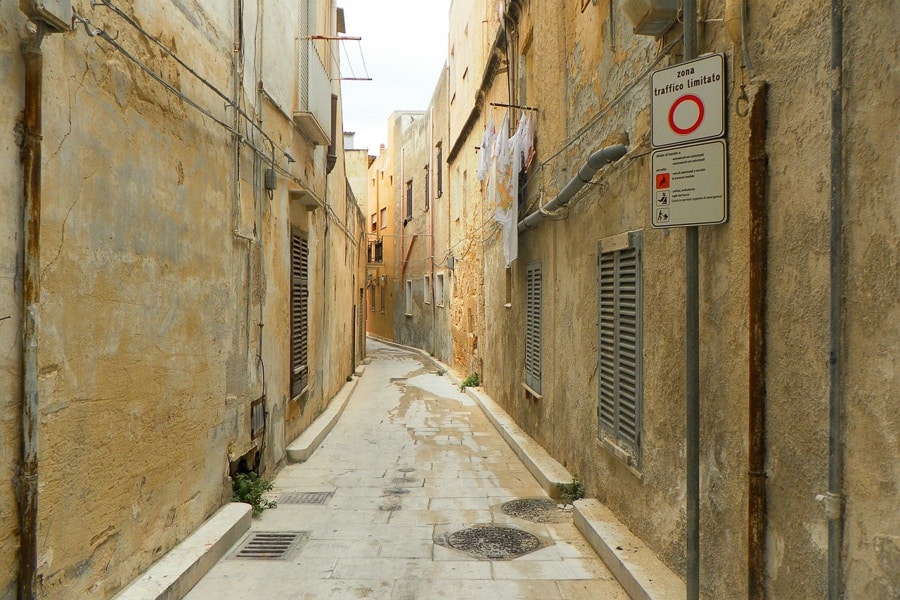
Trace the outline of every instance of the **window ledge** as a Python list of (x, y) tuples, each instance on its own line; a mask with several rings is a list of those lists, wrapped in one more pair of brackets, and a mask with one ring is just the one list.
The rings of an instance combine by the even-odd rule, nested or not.
[(601, 437), (597, 437), (593, 439), (601, 448), (621, 461), (621, 464), (633, 475), (639, 480), (643, 481), (643, 473), (634, 466), (634, 455), (608, 440)]
[(522, 388), (536, 400), (542, 400), (544, 396), (531, 388), (531, 387), (524, 383), (522, 383)]

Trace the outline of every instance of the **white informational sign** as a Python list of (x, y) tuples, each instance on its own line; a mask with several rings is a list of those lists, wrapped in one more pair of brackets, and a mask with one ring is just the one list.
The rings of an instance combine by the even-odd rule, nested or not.
[(656, 150), (651, 153), (651, 172), (652, 208), (651, 225), (655, 228), (662, 228), (719, 224), (726, 222), (728, 215), (727, 188), (727, 157), (725, 140), (717, 140), (709, 142)]
[(722, 54), (712, 54), (654, 72), (651, 76), (652, 147), (656, 148), (717, 138), (724, 135), (724, 103), (725, 93), (724, 58)]

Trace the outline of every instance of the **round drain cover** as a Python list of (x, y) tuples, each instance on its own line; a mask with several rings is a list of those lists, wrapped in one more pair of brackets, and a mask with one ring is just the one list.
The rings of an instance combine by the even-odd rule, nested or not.
[(537, 537), (525, 531), (513, 528), (496, 526), (479, 526), (457, 531), (448, 536), (447, 543), (454, 548), (476, 556), (493, 560), (500, 560), (516, 558), (540, 548), (541, 544)]
[(571, 519), (572, 515), (571, 511), (568, 511), (558, 508), (557, 503), (552, 500), (544, 498), (537, 498), (535, 499), (519, 499), (507, 502), (501, 505), (502, 512), (511, 516), (539, 523), (550, 523), (563, 522)]

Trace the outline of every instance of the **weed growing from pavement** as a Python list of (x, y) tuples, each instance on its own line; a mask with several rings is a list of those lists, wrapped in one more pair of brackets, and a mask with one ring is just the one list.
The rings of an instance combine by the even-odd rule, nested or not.
[(275, 508), (278, 504), (274, 501), (263, 498), (263, 494), (269, 491), (273, 488), (273, 484), (267, 480), (261, 478), (254, 472), (247, 473), (239, 473), (235, 475), (232, 482), (233, 492), (233, 501), (246, 503), (251, 505), (253, 510), (253, 515), (258, 515), (268, 508)]
[(575, 500), (579, 500), (585, 496), (585, 488), (577, 474), (573, 476), (573, 482), (569, 484), (564, 484), (558, 483), (557, 488), (560, 492), (560, 499), (566, 504), (572, 504)]
[(479, 376), (477, 372), (473, 372), (466, 378), (462, 382), (460, 386), (461, 392), (466, 387), (476, 387), (480, 385)]

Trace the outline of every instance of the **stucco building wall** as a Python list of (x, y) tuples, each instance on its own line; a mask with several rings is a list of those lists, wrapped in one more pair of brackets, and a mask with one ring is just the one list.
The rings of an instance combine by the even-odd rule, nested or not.
[[(519, 236), (519, 257), (507, 276), (498, 240), (484, 240), (483, 295), (478, 266), (457, 260), (454, 300), (483, 297), (483, 317), (475, 310), (474, 331), (484, 324), (484, 385), (528, 432), (586, 483), (588, 495), (601, 499), (671, 567), (684, 573), (684, 233), (650, 228), (650, 96), (645, 81), (607, 107), (655, 58), (656, 51), (681, 35), (678, 24), (661, 42), (633, 34), (625, 16), (604, 4), (510, 2), (510, 25), (500, 46), (521, 55), (530, 42), (533, 61), (526, 96), (515, 101), (537, 105), (537, 173), (529, 173), (528, 210), (549, 199), (571, 179), (593, 150), (625, 142), (629, 153), (578, 193), (568, 211)], [(830, 27), (827, 3), (802, 4), (773, 1), (754, 4), (748, 25), (753, 71), (745, 70), (721, 23), (707, 21), (701, 29), (700, 51), (726, 54), (730, 216), (727, 224), (700, 229), (701, 427), (701, 575), (704, 596), (723, 598), (747, 595), (748, 332), (750, 247), (749, 214), (750, 125), (745, 110), (767, 81), (769, 91), (765, 150), (768, 156), (766, 361), (767, 527), (765, 569), (770, 597), (824, 596), (827, 583), (827, 517), (816, 496), (828, 490), (828, 355), (829, 259)], [(845, 41), (845, 154), (842, 381), (846, 511), (843, 572), (848, 597), (893, 597), (899, 588), (891, 566), (897, 564), (899, 526), (893, 492), (900, 481), (894, 465), (897, 383), (897, 209), (887, 191), (896, 178), (897, 139), (884, 117), (897, 110), (896, 62), (875, 59), (895, 52), (885, 6), (847, 6)], [(639, 463), (631, 465), (598, 438), (597, 241), (628, 231), (641, 231), (643, 271), (643, 417)], [(459, 151), (450, 155), (451, 186), (457, 167), (470, 172), (486, 121), (484, 105), (518, 97), (501, 73), (470, 97), (469, 112), (451, 102), (451, 134)], [(525, 267), (538, 259), (543, 265), (541, 356), (543, 387), (540, 398), (523, 391)], [(466, 258), (477, 263), (479, 238), (464, 219), (479, 213), (477, 193), (467, 189), (459, 224), (451, 212), (451, 242), (476, 250)], [(464, 370), (478, 358), (459, 347), (468, 334), (465, 307), (456, 305), (453, 322), (455, 366)], [(451, 45), (466, 36), (451, 12)], [(476, 114), (470, 133), (452, 122)], [(708, 19), (724, 18), (724, 5), (709, 6)], [(680, 61), (677, 43), (660, 67)], [(506, 66), (521, 58), (507, 55)]]
[(19, 512), (17, 508), (14, 483), (21, 455), (21, 414), (22, 273), (21, 268), (23, 223), (21, 206), (22, 190), (22, 175), (19, 146), (23, 134), (15, 125), (23, 108), (23, 98), (10, 92), (21, 89), (24, 75), (17, 31), (25, 25), (17, 7), (11, 3), (2, 3), (0, 7), (0, 89), (3, 100), (0, 104), (0, 123), (4, 124), (0, 137), (0, 320), (0, 424), (0, 449), (5, 458), (0, 485), (0, 539), (0, 598), (14, 598), (16, 594), (17, 553)]
[[(394, 340), (400, 343), (417, 347), (432, 352), (432, 327), (434, 317), (431, 286), (425, 287), (425, 275), (431, 276), (430, 245), (430, 232), (431, 204), (426, 208), (426, 191), (431, 194), (425, 183), (429, 176), (428, 161), (428, 149), (430, 133), (430, 121), (424, 113), (417, 116), (402, 132), (398, 139), (400, 149), (402, 172), (394, 170), (401, 186), (400, 199), (400, 221), (398, 227), (400, 247), (400, 261), (397, 280), (400, 285), (398, 299), (394, 306)], [(407, 185), (411, 185), (411, 204), (412, 212), (408, 212)]]
[[(357, 250), (363, 243), (361, 213), (347, 202), (343, 162), (325, 178), (325, 146), (315, 146), (294, 127), (295, 90), (277, 82), (294, 81), (295, 60), (278, 60), (267, 44), (276, 37), (293, 49), (298, 8), (266, 6), (264, 15), (245, 5), (240, 104), (278, 145), (279, 153), (242, 119), (247, 136), (235, 158), (232, 133), (147, 76), (138, 66), (99, 37), (89, 38), (82, 29), (44, 39), (43, 156), (39, 326), (39, 438), (38, 589), (41, 598), (108, 597), (176, 544), (231, 497), (229, 473), (242, 457), (270, 475), (284, 458), (284, 446), (315, 417), (344, 382), (361, 354), (353, 352), (353, 307), (365, 269)], [(0, 294), (11, 318), (0, 321), (0, 371), (2, 444), (10, 481), (18, 469), (21, 441), (21, 285), (22, 185), (18, 151), (23, 82), (19, 44), (26, 35), (25, 18), (13, 4), (0, 7), (1, 80), (0, 197)], [(116, 3), (226, 95), (231, 95), (235, 29), (233, 4), (209, 5)], [(318, 278), (310, 285), (310, 389), (304, 398), (290, 399), (290, 225), (310, 234), (310, 269)], [(154, 44), (106, 8), (83, 8), (94, 26), (120, 32), (116, 42), (227, 126), (234, 121), (219, 95), (177, 65)], [(14, 598), (18, 565), (17, 519), (12, 484), (0, 486), (0, 598)], [(265, 394), (268, 420), (264, 439), (250, 438), (250, 403)], [(302, 183), (329, 209), (304, 210), (288, 191)], [(333, 5), (322, 1), (318, 11), (320, 28), (333, 28)], [(276, 189), (269, 195), (263, 187), (265, 168), (276, 168)]]

